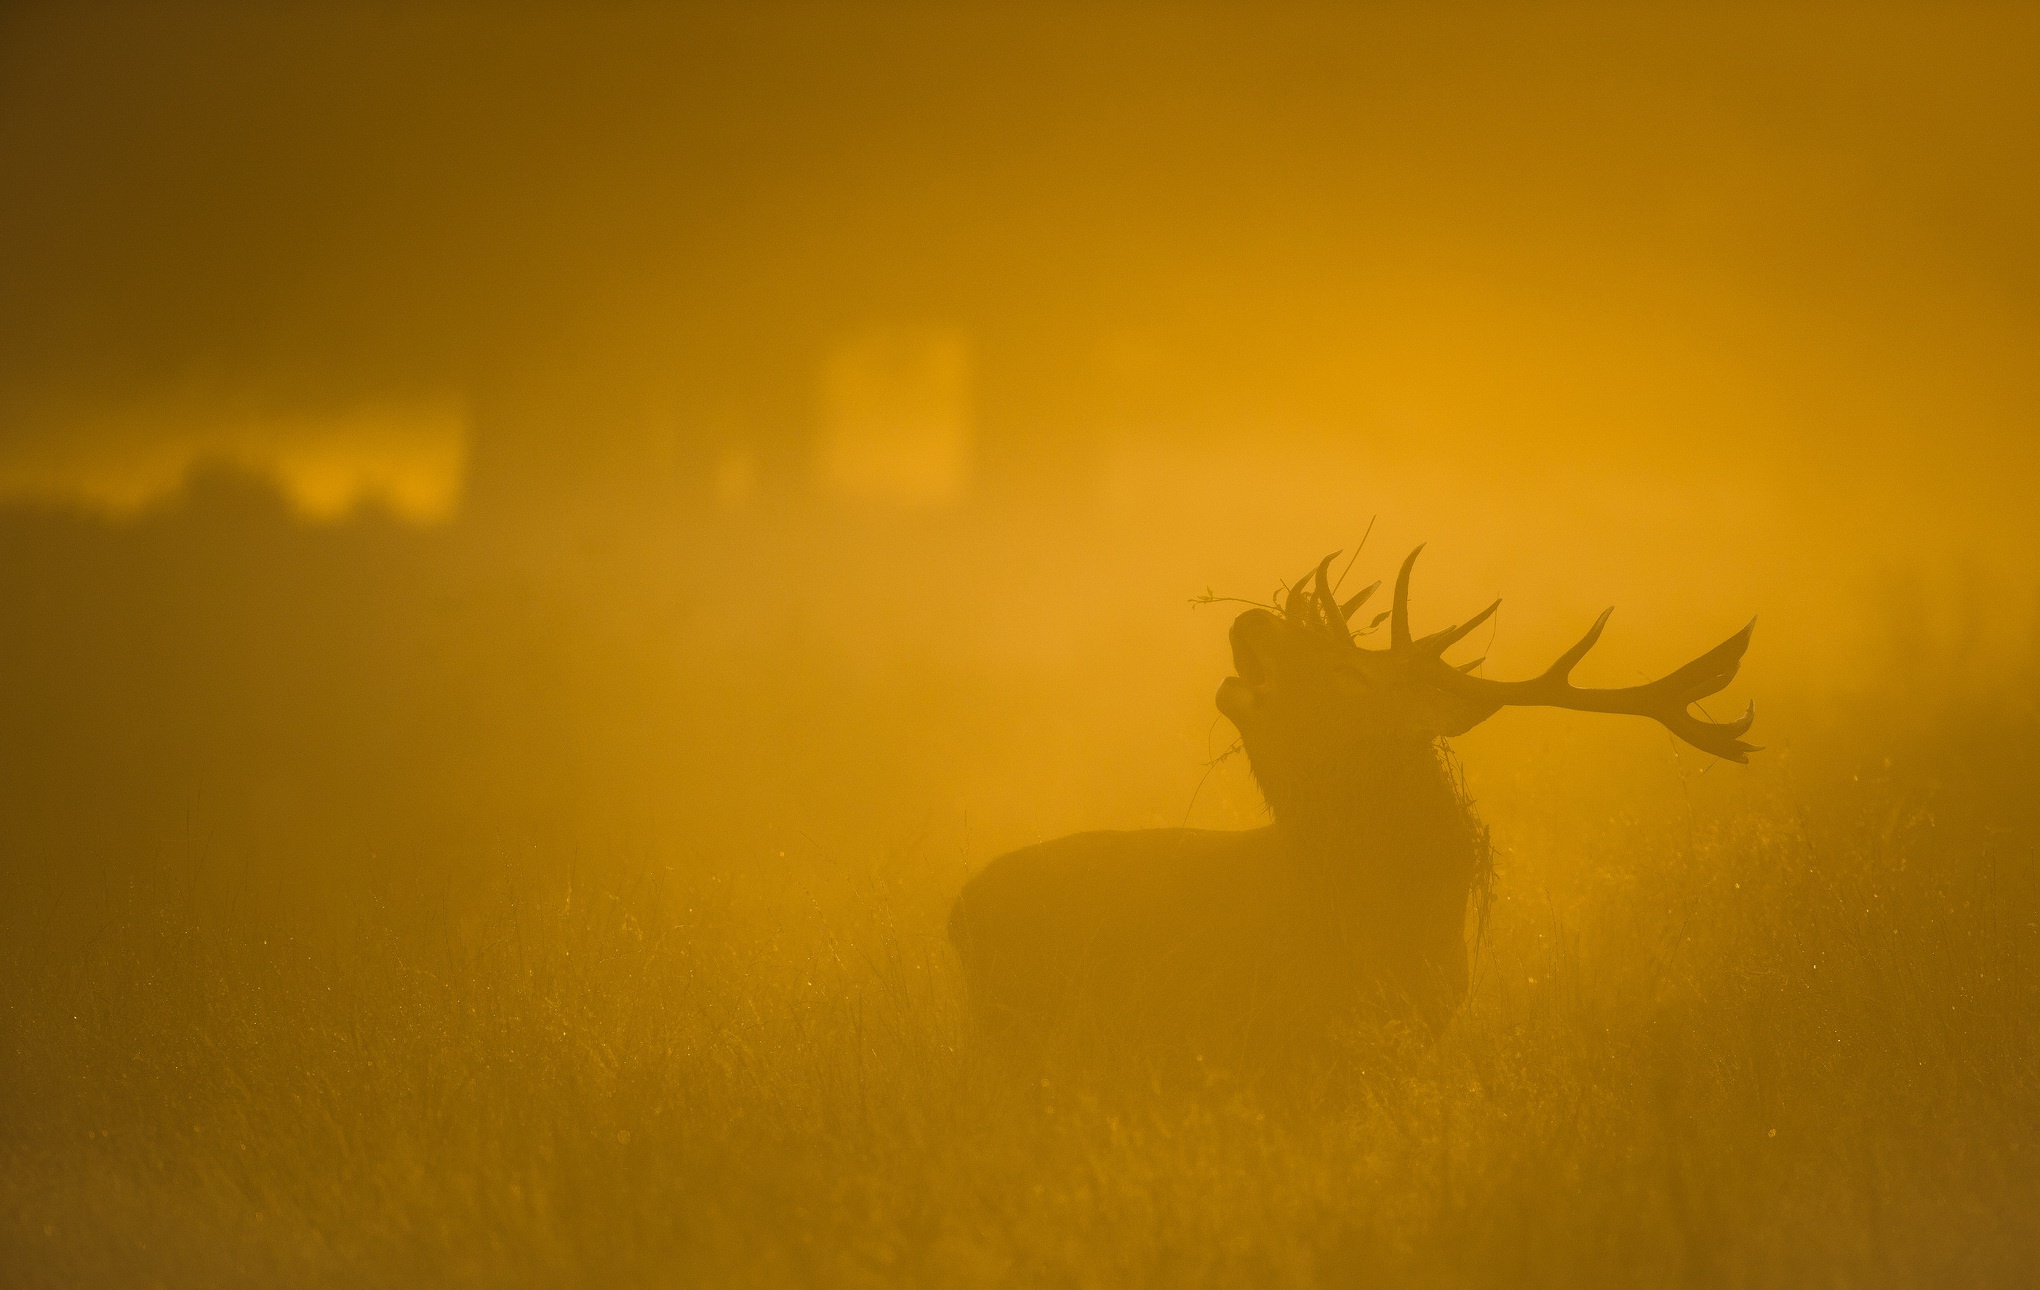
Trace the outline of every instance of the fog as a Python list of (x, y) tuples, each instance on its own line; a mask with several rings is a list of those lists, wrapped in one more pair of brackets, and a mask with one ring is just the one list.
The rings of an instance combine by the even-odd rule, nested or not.
[[(0, 1252), (30, 1284), (1212, 1282), (1588, 1283), (2011, 1280), (2035, 1251), (2012, 1218), (2034, 1199), (2032, 707), (2040, 680), (2039, 442), (2040, 166), (2033, 14), (2008, 7), (1092, 7), (23, 5), (0, 15), (0, 866), (9, 980)], [(1491, 677), (1531, 677), (1615, 604), (1583, 684), (1655, 678), (1757, 617), (1755, 644), (1714, 718), (1757, 704), (1752, 764), (1721, 764), (1644, 720), (1509, 709), (1453, 743), (1497, 856), (1466, 1017), (1431, 1051), (1302, 1110), (1233, 1084), (1143, 1100), (1015, 1085), (976, 1044), (940, 922), (966, 877), (1002, 851), (1085, 828), (1254, 828), (1266, 815), (1231, 726), (1213, 707), (1233, 615), (1341, 550), (1368, 583), (1420, 542), (1419, 631), (1504, 603), (1461, 652)]]

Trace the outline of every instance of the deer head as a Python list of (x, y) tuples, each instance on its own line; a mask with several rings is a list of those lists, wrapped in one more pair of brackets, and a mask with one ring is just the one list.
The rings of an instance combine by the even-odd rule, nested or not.
[(1469, 674), (1482, 660), (1456, 665), (1444, 661), (1446, 651), (1495, 613), (1499, 600), (1466, 621), (1422, 637), (1414, 637), (1408, 617), (1409, 583), (1421, 545), (1401, 564), (1390, 610), (1372, 622), (1389, 621), (1390, 639), (1386, 648), (1363, 648), (1356, 639), (1351, 621), (1381, 585), (1377, 582), (1340, 603), (1327, 574), (1334, 553), (1288, 591), (1274, 610), (1256, 608), (1239, 615), (1230, 632), (1237, 674), (1221, 684), (1217, 706), (1239, 729), (1264, 787), (1269, 787), (1265, 761), (1323, 757), (1370, 747), (1430, 748), (1438, 737), (1462, 734), (1506, 706), (1541, 706), (1652, 718), (1691, 745), (1728, 760), (1744, 762), (1755, 747), (1741, 740), (1754, 720), (1753, 706), (1735, 721), (1717, 722), (1694, 716), (1690, 705), (1723, 689), (1734, 677), (1754, 629), (1754, 620), (1721, 644), (1664, 677), (1642, 685), (1610, 689), (1579, 688), (1569, 681), (1574, 668), (1599, 639), (1613, 609), (1604, 611), (1582, 638), (1539, 675), (1524, 681), (1497, 681)]

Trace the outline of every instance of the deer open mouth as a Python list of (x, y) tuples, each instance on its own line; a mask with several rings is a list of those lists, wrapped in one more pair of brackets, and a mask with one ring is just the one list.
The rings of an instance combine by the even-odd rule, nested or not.
[(1237, 679), (1249, 686), (1258, 686), (1270, 678), (1270, 666), (1261, 649), (1267, 625), (1266, 616), (1250, 612), (1239, 616), (1235, 621), (1229, 633)]
[(1269, 669), (1265, 663), (1251, 647), (1236, 646), (1234, 652), (1234, 660), (1237, 679), (1250, 686), (1259, 685), (1267, 679)]
[(1216, 700), (1220, 710), (1237, 724), (1251, 717), (1257, 705), (1257, 696), (1271, 679), (1272, 669), (1262, 647), (1266, 645), (1266, 630), (1274, 624), (1266, 615), (1252, 611), (1237, 618), (1229, 634), (1237, 674), (1223, 679)]

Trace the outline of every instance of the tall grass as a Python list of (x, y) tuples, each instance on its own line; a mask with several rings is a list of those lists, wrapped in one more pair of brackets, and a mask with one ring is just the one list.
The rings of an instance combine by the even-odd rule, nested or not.
[(1470, 1004), (1439, 1046), (1392, 1070), (1347, 1073), (1324, 1098), (1274, 1101), (1214, 1070), (1201, 1088), (1146, 1094), (1015, 1075), (976, 1046), (939, 925), (952, 859), (909, 854), (854, 883), (735, 853), (670, 867), (652, 856), (503, 872), (487, 882), (382, 878), (343, 901), (257, 898), (240, 878), (165, 869), (94, 888), (89, 908), (10, 915), (0, 1134), (0, 1260), (15, 1285), (759, 1284), (1778, 1285), (2024, 1284), (2040, 1258), (2040, 916), (2030, 719), (1947, 712), (1900, 732), (1884, 719), (1829, 727), (1826, 758), (1599, 811), (1491, 812), (1504, 848)]

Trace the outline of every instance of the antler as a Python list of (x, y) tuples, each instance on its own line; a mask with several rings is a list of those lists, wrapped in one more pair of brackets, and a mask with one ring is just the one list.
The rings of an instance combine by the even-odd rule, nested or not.
[(1538, 677), (1519, 681), (1496, 681), (1465, 674), (1478, 663), (1457, 667), (1444, 663), (1441, 654), (1496, 611), (1499, 600), (1465, 623), (1413, 640), (1408, 619), (1408, 582), (1421, 545), (1405, 559), (1397, 579), (1391, 613), (1391, 653), (1405, 655), (1415, 666), (1429, 669), (1428, 681), (1492, 710), (1505, 706), (1549, 706), (1563, 709), (1647, 717), (1657, 721), (1693, 747), (1742, 764), (1757, 747), (1741, 740), (1754, 721), (1754, 703), (1739, 719), (1719, 723), (1692, 716), (1690, 705), (1725, 688), (1733, 679), (1752, 636), (1755, 620), (1714, 648), (1666, 676), (1643, 685), (1608, 689), (1575, 687), (1570, 682), (1571, 672), (1599, 639), (1614, 609), (1604, 610), (1584, 636)]
[(1334, 552), (1324, 557), (1312, 573), (1308, 573), (1289, 586), (1282, 599), (1281, 607), (1284, 618), (1306, 628), (1323, 631), (1342, 642), (1352, 644), (1352, 630), (1348, 624), (1355, 613), (1381, 586), (1379, 580), (1367, 586), (1343, 602), (1337, 600), (1328, 575), (1329, 564), (1343, 552)]

